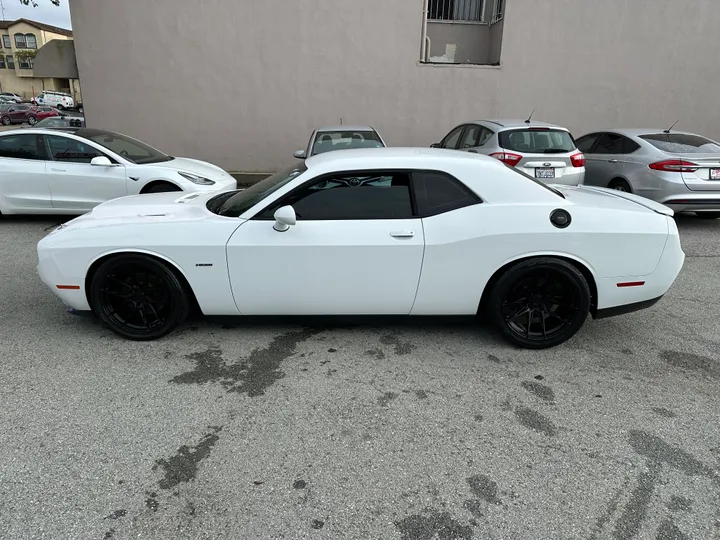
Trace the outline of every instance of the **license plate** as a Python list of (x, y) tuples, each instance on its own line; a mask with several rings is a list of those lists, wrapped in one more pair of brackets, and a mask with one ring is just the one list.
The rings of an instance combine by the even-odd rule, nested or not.
[(720, 180), (720, 168), (711, 168), (710, 171), (710, 180)]
[(541, 178), (545, 179), (550, 178), (555, 178), (555, 169), (553, 168), (536, 168), (535, 171), (535, 177), (537, 178)]

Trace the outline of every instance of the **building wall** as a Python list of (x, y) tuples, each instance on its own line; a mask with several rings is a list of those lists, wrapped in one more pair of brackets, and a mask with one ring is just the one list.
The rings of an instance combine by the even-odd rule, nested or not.
[(668, 126), (679, 118), (678, 127), (720, 138), (720, 112), (716, 106), (720, 72), (717, 68), (715, 21), (720, 20), (720, 3), (716, 0), (556, 0), (551, 10), (546, 0), (506, 0), (501, 67), (421, 65), (422, 0), (337, 2), (331, 10), (323, 0), (246, 0), (237, 3), (224, 0), (124, 0), (120, 2), (73, 0), (70, 5), (88, 123), (131, 134), (172, 153), (206, 159), (231, 170), (270, 171), (292, 162), (292, 151), (304, 147), (314, 126), (331, 123), (368, 123), (377, 127), (391, 145), (430, 145), (456, 124), (469, 119), (496, 116), (526, 117), (535, 107), (535, 118), (567, 125), (576, 135), (605, 126)]

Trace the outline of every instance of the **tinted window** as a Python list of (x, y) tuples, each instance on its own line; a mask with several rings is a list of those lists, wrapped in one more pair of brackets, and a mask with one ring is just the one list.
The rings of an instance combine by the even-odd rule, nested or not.
[(278, 206), (293, 205), (298, 220), (400, 219), (413, 217), (409, 176), (404, 173), (372, 173), (348, 174), (326, 177), (301, 188), (294, 192), (265, 213), (263, 217), (268, 217)]
[(543, 128), (524, 128), (499, 132), (499, 143), (502, 148), (511, 151), (529, 153), (567, 153), (575, 150), (576, 146), (568, 131)]
[(76, 132), (75, 135), (82, 137), (102, 146), (120, 155), (127, 160), (137, 164), (145, 164), (163, 162), (172, 160), (173, 158), (154, 148), (138, 140), (114, 132), (92, 129), (83, 129)]
[(0, 137), (0, 157), (38, 160), (43, 159), (40, 154), (37, 142), (37, 136), (33, 134), (16, 135)]
[(598, 138), (600, 134), (594, 133), (581, 137), (576, 141), (577, 145), (577, 149), (584, 153), (588, 153), (592, 148), (595, 142)]
[(640, 137), (659, 149), (666, 152), (682, 154), (705, 153), (720, 153), (720, 144), (701, 136), (689, 134), (658, 133), (654, 134), (641, 135)]
[(623, 137), (622, 152), (624, 154), (629, 154), (634, 152), (640, 148), (639, 144), (627, 137)]
[(17, 111), (26, 111), (30, 109), (31, 108), (27, 105), (17, 105), (16, 108)]
[(599, 139), (593, 153), (598, 154), (618, 154), (622, 153), (623, 141), (624, 137), (613, 133), (603, 133)]
[(436, 172), (419, 172), (413, 174), (413, 186), (415, 190), (419, 216), (425, 217), (439, 214), (472, 205), (481, 202), (477, 196), (455, 179), (445, 174)]
[(448, 134), (444, 139), (441, 144), (441, 148), (448, 148), (453, 149), (457, 148), (457, 145), (464, 126), (460, 126), (455, 129)]
[(45, 137), (48, 143), (50, 150), (51, 158), (56, 161), (79, 163), (89, 163), (95, 157), (104, 155), (92, 147), (84, 143), (66, 137), (47, 135)]
[(493, 136), (494, 132), (487, 128), (483, 127), (482, 128), (481, 133), (477, 144), (478, 146), (482, 146), (483, 145)]
[(476, 125), (468, 125), (462, 137), (460, 148), (465, 149), (477, 146), (477, 142), (481, 128), (480, 126)]

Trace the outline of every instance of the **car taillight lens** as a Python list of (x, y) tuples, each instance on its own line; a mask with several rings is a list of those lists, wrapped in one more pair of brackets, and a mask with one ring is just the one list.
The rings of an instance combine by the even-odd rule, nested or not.
[(649, 168), (655, 170), (669, 172), (695, 172), (700, 168), (697, 164), (682, 160), (667, 160), (658, 162), (649, 164)]
[(570, 156), (571, 162), (574, 167), (584, 167), (586, 163), (586, 160), (584, 154), (579, 152)]
[(517, 154), (506, 152), (497, 152), (489, 155), (495, 158), (512, 167), (516, 166), (522, 158), (522, 156)]

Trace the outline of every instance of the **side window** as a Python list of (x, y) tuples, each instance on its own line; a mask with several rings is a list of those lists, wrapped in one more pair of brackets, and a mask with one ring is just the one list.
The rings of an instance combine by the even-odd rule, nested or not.
[(298, 189), (262, 213), (259, 217), (269, 219), (278, 207), (286, 205), (293, 205), (298, 221), (325, 220), (405, 219), (413, 218), (409, 175), (405, 173), (386, 172), (366, 172), (341, 174), (322, 178)]
[(468, 125), (462, 137), (460, 148), (463, 149), (471, 148), (477, 146), (477, 142), (481, 126), (477, 125)]
[(420, 217), (427, 217), (447, 212), (482, 202), (479, 197), (458, 181), (444, 173), (436, 172), (415, 172), (413, 176), (413, 186), (415, 190), (417, 204)]
[(592, 133), (579, 138), (576, 142), (577, 149), (584, 153), (589, 153), (598, 138), (602, 134), (598, 133)]
[(622, 144), (622, 154), (630, 154), (634, 152), (640, 148), (639, 144), (629, 138), (625, 137), (624, 136)]
[(611, 133), (603, 133), (599, 139), (596, 147), (594, 151), (595, 154), (618, 154), (622, 153), (622, 144), (624, 137)]
[(54, 161), (89, 164), (92, 158), (104, 155), (92, 147), (79, 141), (65, 137), (53, 135), (46, 135), (45, 138), (49, 146), (51, 157)]
[(478, 146), (483, 146), (494, 134), (494, 132), (489, 129), (485, 127), (481, 127), (481, 131), (477, 145)]
[(0, 137), (0, 157), (33, 160), (40, 160), (45, 159), (45, 152), (41, 152), (38, 142), (38, 136), (33, 134), (23, 134), (19, 135), (5, 136)]
[(456, 149), (460, 137), (463, 130), (465, 126), (459, 126), (449, 133), (443, 140), (440, 146), (443, 148)]

